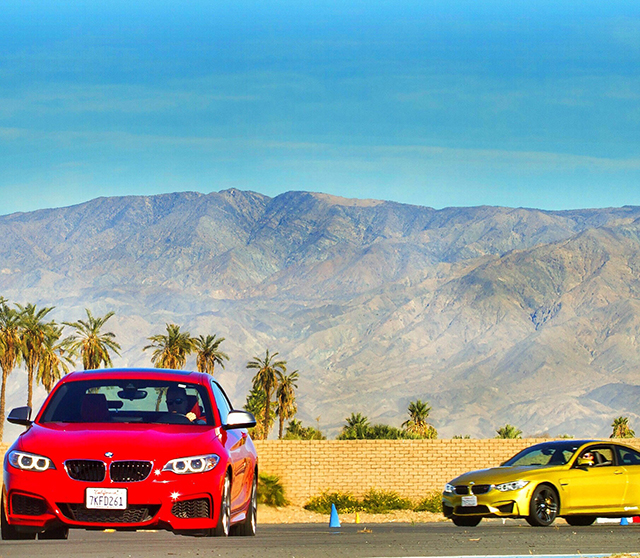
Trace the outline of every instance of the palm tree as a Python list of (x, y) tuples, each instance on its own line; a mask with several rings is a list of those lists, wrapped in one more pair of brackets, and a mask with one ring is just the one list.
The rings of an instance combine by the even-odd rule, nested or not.
[(613, 431), (610, 438), (635, 438), (635, 433), (629, 426), (627, 417), (620, 416), (620, 417), (615, 418), (612, 424)]
[(154, 349), (152, 357), (152, 362), (156, 368), (181, 369), (185, 364), (187, 358), (194, 348), (194, 341), (188, 332), (180, 332), (180, 325), (166, 323), (166, 327), (167, 335), (157, 335), (147, 338), (153, 343), (144, 347), (143, 350)]
[(506, 424), (505, 426), (498, 429), (496, 438), (507, 439), (521, 439), (522, 431), (515, 427), (509, 424)]
[(33, 380), (34, 374), (38, 367), (40, 358), (42, 353), (46, 337), (54, 325), (54, 322), (43, 322), (45, 317), (54, 307), (44, 307), (38, 311), (34, 304), (29, 303), (25, 306), (18, 304), (20, 325), (20, 348), (22, 357), (24, 360), (28, 375), (28, 384), (27, 405), (32, 408), (33, 396)]
[(264, 419), (265, 415), (265, 393), (260, 389), (253, 387), (247, 397), (244, 409), (252, 413), (256, 420), (257, 424), (251, 431), (252, 438), (257, 439), (262, 439), (266, 438), (264, 433), (271, 429), (272, 426), (275, 419), (275, 413), (271, 408), (267, 421), (267, 431), (265, 431), (265, 423)]
[(437, 432), (435, 428), (427, 423), (427, 419), (431, 410), (431, 406), (427, 402), (423, 402), (419, 399), (414, 402), (409, 402), (408, 411), (410, 418), (401, 425), (408, 432), (418, 435), (423, 438), (433, 439), (437, 438)]
[(87, 314), (87, 321), (79, 320), (76, 322), (64, 322), (65, 325), (75, 328), (75, 333), (68, 338), (71, 344), (70, 347), (75, 354), (80, 353), (83, 363), (84, 370), (93, 369), (98, 369), (103, 363), (106, 367), (110, 367), (112, 363), (109, 352), (110, 350), (119, 356), (120, 345), (115, 340), (115, 334), (111, 332), (101, 333), (101, 329), (108, 320), (114, 315), (114, 311), (108, 312), (104, 317), (94, 317), (89, 309), (85, 309)]
[(294, 390), (298, 387), (296, 382), (299, 378), (298, 371), (296, 370), (287, 375), (278, 372), (278, 387), (276, 392), (277, 410), (279, 421), (279, 434), (278, 438), (282, 440), (283, 434), (284, 421), (293, 418), (297, 411), (297, 406), (295, 402), (295, 394)]
[(277, 352), (270, 354), (267, 348), (264, 359), (255, 356), (253, 360), (249, 362), (246, 367), (249, 369), (256, 369), (257, 371), (253, 379), (253, 387), (260, 390), (265, 394), (265, 409), (263, 423), (263, 439), (268, 438), (269, 428), (269, 419), (271, 407), (271, 397), (278, 384), (278, 372), (286, 373), (286, 361), (282, 360), (275, 360), (279, 353)]
[(224, 360), (229, 360), (228, 355), (219, 349), (220, 344), (226, 339), (224, 337), (216, 339), (216, 334), (204, 336), (202, 335), (194, 339), (194, 345), (197, 352), (196, 364), (199, 372), (204, 372), (213, 375), (216, 363), (224, 369)]
[(62, 327), (57, 327), (53, 326), (46, 336), (43, 345), (39, 361), (36, 380), (41, 383), (47, 392), (50, 393), (54, 385), (61, 378), (61, 371), (65, 374), (69, 373), (69, 365), (74, 366), (72, 343), (68, 338), (61, 340), (62, 332)]
[(8, 377), (21, 359), (20, 344), (20, 318), (18, 312), (8, 306), (4, 298), (0, 296), (0, 367), (2, 370), (2, 382), (0, 390), (0, 443), (2, 440), (5, 415), (6, 393), (6, 386)]
[(360, 413), (352, 413), (349, 418), (345, 418), (346, 424), (343, 428), (341, 433), (338, 438), (341, 439), (362, 439), (366, 438), (367, 432), (370, 427), (368, 418)]

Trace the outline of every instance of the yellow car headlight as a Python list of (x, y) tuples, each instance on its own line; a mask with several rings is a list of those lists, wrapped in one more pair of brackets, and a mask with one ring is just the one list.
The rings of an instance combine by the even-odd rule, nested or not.
[(502, 492), (512, 491), (515, 490), (519, 490), (525, 487), (530, 482), (523, 480), (516, 481), (510, 482), (500, 484), (495, 486), (496, 489)]

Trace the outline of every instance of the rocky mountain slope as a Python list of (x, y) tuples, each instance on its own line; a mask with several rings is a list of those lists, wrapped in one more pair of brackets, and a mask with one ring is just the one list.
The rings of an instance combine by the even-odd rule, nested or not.
[[(150, 365), (150, 355), (141, 351), (150, 335), (163, 332), (166, 322), (175, 322), (193, 334), (214, 333), (226, 337), (224, 348), (232, 358), (219, 377), (238, 406), (242, 405), (252, 379), (244, 364), (267, 348), (278, 351), (299, 374), (299, 417), (333, 436), (351, 412), (362, 412), (372, 421), (398, 425), (405, 420), (407, 403), (418, 398), (431, 402), (433, 422), (443, 437), (458, 434), (490, 437), (508, 421), (530, 434), (606, 436), (614, 417), (623, 414), (640, 429), (635, 393), (640, 390), (640, 207), (555, 212), (491, 207), (433, 209), (375, 200), (349, 200), (316, 193), (292, 192), (273, 198), (250, 192), (228, 190), (208, 195), (190, 192), (148, 197), (101, 198), (76, 206), (0, 217), (0, 294), (13, 302), (55, 306), (54, 318), (67, 321), (82, 318), (86, 306), (96, 315), (113, 309), (117, 315), (109, 322), (124, 350), (114, 365)], [(16, 370), (10, 380), (8, 406), (22, 404), (25, 374)]]

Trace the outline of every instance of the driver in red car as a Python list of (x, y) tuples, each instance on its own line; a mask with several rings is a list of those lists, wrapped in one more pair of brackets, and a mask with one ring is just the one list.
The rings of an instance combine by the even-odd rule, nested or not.
[(186, 391), (184, 388), (177, 386), (173, 386), (168, 388), (166, 395), (166, 402), (167, 408), (170, 413), (177, 413), (185, 416), (192, 422), (196, 421), (197, 417), (195, 413), (188, 408), (188, 399)]

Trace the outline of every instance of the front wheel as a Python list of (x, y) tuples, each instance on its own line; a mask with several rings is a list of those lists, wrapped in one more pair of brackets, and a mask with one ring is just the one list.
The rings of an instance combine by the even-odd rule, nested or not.
[(254, 474), (249, 502), (248, 504), (247, 515), (244, 521), (233, 528), (230, 534), (240, 536), (255, 536), (256, 532), (257, 518), (257, 474)]
[(559, 499), (555, 490), (550, 485), (539, 485), (534, 491), (530, 501), (529, 510), (529, 515), (524, 519), (532, 526), (540, 526), (542, 527), (551, 525), (557, 517), (559, 508)]
[(0, 506), (1, 507), (0, 512), (1, 517), (0, 520), (0, 532), (2, 540), (34, 540), (36, 537), (36, 533), (20, 532), (16, 529), (16, 527), (9, 524), (5, 512), (5, 504), (3, 496)]
[(463, 527), (474, 527), (478, 525), (481, 521), (483, 517), (473, 516), (452, 516), (451, 518), (453, 522), (456, 526)]
[(595, 522), (596, 518), (595, 516), (568, 516), (564, 518), (567, 523), (572, 526), (587, 526), (591, 525)]
[(220, 508), (218, 524), (211, 532), (215, 536), (227, 537), (229, 535), (231, 516), (231, 494), (230, 496), (231, 481), (229, 475), (227, 474), (224, 481), (220, 502)]
[(38, 533), (38, 540), (65, 540), (68, 538), (69, 528), (65, 526), (60, 526), (52, 528), (46, 529), (45, 531)]

